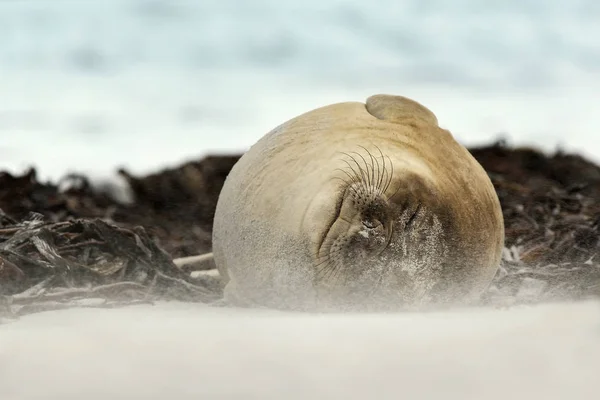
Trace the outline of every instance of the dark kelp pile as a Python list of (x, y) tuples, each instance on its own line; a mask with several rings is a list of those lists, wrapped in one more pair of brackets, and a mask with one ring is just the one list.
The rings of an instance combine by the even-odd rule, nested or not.
[[(33, 169), (21, 176), (0, 172), (0, 311), (0, 315), (19, 315), (41, 310), (76, 306), (107, 307), (166, 299), (211, 302), (222, 296), (218, 279), (208, 274), (193, 275), (175, 266), (171, 259), (210, 252), (212, 221), (219, 192), (229, 171), (240, 156), (233, 155), (209, 157), (144, 177), (135, 177), (123, 170), (118, 172), (128, 182), (133, 194), (133, 202), (121, 203), (105, 188), (94, 187), (84, 176), (71, 175), (56, 184), (39, 182)], [(482, 301), (494, 305), (587, 298), (600, 295), (600, 264), (596, 258), (600, 249), (600, 167), (576, 155), (557, 153), (549, 156), (528, 148), (511, 148), (499, 142), (490, 146), (469, 149), (489, 174), (501, 200), (506, 226), (506, 244), (502, 266)]]
[(503, 263), (490, 288), (484, 297), (484, 301), (493, 304), (523, 302), (558, 301), (568, 299), (582, 299), (600, 296), (600, 261), (598, 257), (600, 249), (600, 167), (577, 155), (571, 155), (560, 152), (547, 156), (531, 148), (510, 149), (501, 141), (493, 146), (469, 149), (487, 171), (496, 189), (502, 206), (506, 230)]
[(74, 305), (105, 307), (164, 299), (211, 302), (220, 298), (218, 281), (202, 280), (195, 279), (175, 266), (170, 255), (156, 245), (143, 228), (139, 226), (128, 229), (109, 224), (99, 219), (77, 219), (61, 222), (46, 222), (41, 214), (31, 213), (28, 217), (18, 223), (5, 215), (0, 215), (0, 275), (2, 302), (5, 314), (20, 315), (37, 311), (62, 308)]
[(207, 157), (206, 159), (142, 178), (137, 178), (123, 170), (119, 173), (127, 179), (134, 196), (134, 202), (125, 204), (118, 202), (106, 188), (96, 188), (83, 176), (70, 175), (56, 184), (38, 182), (34, 168), (21, 176), (0, 172), (0, 316), (20, 315), (36, 311), (74, 306), (105, 307), (158, 300), (177, 300), (211, 302), (222, 296), (218, 279), (208, 275), (193, 277), (174, 265), (172, 258), (201, 254), (210, 251), (212, 220), (219, 192), (228, 172), (240, 156)]

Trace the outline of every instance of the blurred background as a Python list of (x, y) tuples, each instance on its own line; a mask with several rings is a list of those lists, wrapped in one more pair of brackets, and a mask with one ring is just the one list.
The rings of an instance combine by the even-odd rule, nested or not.
[(112, 176), (120, 165), (139, 175), (210, 154), (243, 152), (269, 130), (288, 119), (316, 107), (339, 101), (363, 101), (373, 93), (401, 94), (416, 99), (436, 112), (442, 126), (450, 129), (464, 145), (488, 144), (503, 135), (512, 144), (532, 144), (552, 152), (559, 146), (600, 161), (600, 2), (591, 0), (249, 0), (0, 0), (0, 169), (17, 173), (34, 164), (41, 179), (55, 179), (68, 172), (81, 172), (97, 178)]

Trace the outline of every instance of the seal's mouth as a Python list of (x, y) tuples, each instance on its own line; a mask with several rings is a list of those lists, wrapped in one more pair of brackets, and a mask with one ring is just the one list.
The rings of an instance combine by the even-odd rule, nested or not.
[[(375, 257), (381, 254), (386, 249), (390, 242), (393, 229), (393, 221), (386, 222), (382, 222), (376, 219), (374, 220), (367, 219), (362, 221), (362, 226), (358, 231), (354, 232), (349, 231), (347, 234), (351, 237), (351, 244), (350, 251), (346, 254), (351, 260), (355, 257), (366, 258), (370, 256)], [(356, 254), (352, 254), (354, 249), (356, 249)]]
[(352, 271), (351, 275), (358, 278), (364, 270), (368, 269), (372, 264), (378, 261), (378, 256), (383, 252), (390, 242), (384, 232), (370, 232), (360, 231), (353, 234), (349, 233), (349, 239), (346, 240), (345, 251), (338, 256), (342, 261), (345, 268), (348, 272)]

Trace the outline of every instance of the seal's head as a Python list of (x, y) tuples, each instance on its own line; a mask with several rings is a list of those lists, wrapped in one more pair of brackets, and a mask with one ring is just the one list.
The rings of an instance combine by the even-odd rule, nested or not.
[(437, 117), (421, 104), (401, 96), (377, 95), (367, 99), (366, 103), (339, 103), (313, 110), (284, 123), (263, 137), (234, 166), (220, 194), (214, 219), (213, 242), (215, 262), (226, 282), (225, 295), (239, 303), (285, 308), (310, 309), (390, 309), (462, 301), (478, 295), (488, 285), (497, 269), (503, 244), (504, 227), (499, 201), (489, 177), (467, 150), (455, 141), (450, 132), (439, 127)]

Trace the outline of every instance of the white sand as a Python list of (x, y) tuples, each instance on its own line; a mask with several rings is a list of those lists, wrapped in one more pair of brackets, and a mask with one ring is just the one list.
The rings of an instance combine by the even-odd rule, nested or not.
[(600, 370), (600, 303), (583, 303), (523, 307), (506, 310), (463, 310), (444, 313), (389, 315), (314, 315), (213, 308), (205, 306), (173, 303), (108, 310), (89, 309), (42, 313), (0, 326), (0, 400), (54, 399), (178, 399), (486, 399), (598, 399), (597, 377)]

